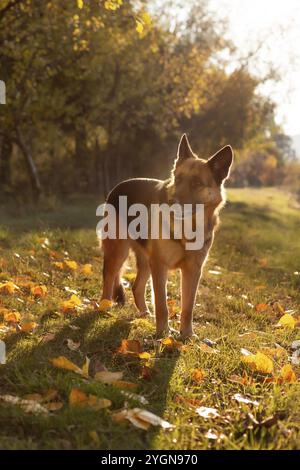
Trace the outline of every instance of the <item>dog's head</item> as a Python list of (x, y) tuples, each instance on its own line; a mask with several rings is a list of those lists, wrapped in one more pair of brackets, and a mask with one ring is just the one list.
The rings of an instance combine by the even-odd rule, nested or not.
[(199, 159), (193, 152), (191, 148), (186, 133), (181, 138), (178, 148), (177, 157), (172, 172), (172, 182), (170, 188), (170, 202), (176, 202), (180, 204), (202, 204), (215, 207), (219, 206), (223, 200), (223, 183), (228, 178), (233, 161), (233, 149), (228, 144), (207, 160)]

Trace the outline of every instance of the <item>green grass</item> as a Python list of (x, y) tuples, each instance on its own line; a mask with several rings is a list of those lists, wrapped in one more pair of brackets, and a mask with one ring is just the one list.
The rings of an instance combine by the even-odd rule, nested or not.
[[(73, 202), (51, 212), (1, 210), (0, 229), (0, 281), (13, 280), (18, 284), (21, 275), (48, 287), (48, 295), (36, 301), (24, 289), (13, 295), (0, 295), (0, 307), (21, 312), (22, 321), (33, 320), (39, 325), (33, 333), (22, 333), (11, 330), (0, 335), (7, 345), (7, 365), (0, 365), (0, 394), (20, 396), (56, 389), (64, 406), (46, 417), (27, 413), (17, 406), (0, 402), (0, 447), (6, 449), (293, 449), (300, 448), (300, 404), (299, 383), (283, 384), (266, 383), (262, 377), (250, 371), (241, 360), (241, 347), (255, 352), (265, 347), (275, 348), (276, 343), (285, 348), (289, 356), (291, 341), (300, 338), (299, 329), (290, 330), (274, 328), (281, 315), (276, 304), (299, 313), (300, 295), (300, 276), (293, 274), (300, 270), (300, 214), (287, 195), (275, 189), (229, 190), (229, 202), (222, 213), (222, 221), (198, 294), (193, 324), (200, 340), (189, 343), (183, 350), (157, 352), (153, 341), (154, 325), (152, 319), (136, 319), (131, 290), (127, 290), (127, 305), (122, 309), (115, 307), (108, 314), (100, 313), (95, 306), (100, 294), (102, 261), (95, 234), (96, 219), (95, 215), (96, 201)], [(149, 405), (142, 405), (134, 398), (125, 397), (119, 388), (84, 379), (72, 372), (54, 368), (48, 360), (63, 355), (81, 367), (87, 355), (94, 361), (100, 361), (111, 371), (124, 371), (124, 380), (139, 384), (135, 393), (148, 399)], [(174, 430), (166, 431), (154, 427), (145, 432), (127, 423), (116, 423), (112, 418), (113, 412), (124, 407), (126, 401), (129, 408), (136, 406), (144, 407), (174, 424)], [(116, 354), (116, 350), (124, 338), (138, 339), (145, 350), (151, 353), (152, 377), (148, 380), (140, 378), (142, 361)], [(98, 411), (87, 408), (71, 408), (68, 403), (69, 392), (74, 387), (112, 401), (112, 408)], [(91, 277), (59, 270), (53, 266), (49, 250), (57, 251), (59, 257), (93, 265)], [(81, 299), (86, 298), (91, 302), (84, 311), (66, 314), (61, 312), (61, 302), (71, 297), (64, 287), (76, 290)], [(218, 409), (221, 418), (205, 420), (196, 413), (194, 403)], [(180, 303), (178, 276), (173, 273), (169, 282), (169, 298)], [(217, 340), (218, 354), (211, 354), (198, 349), (201, 339)], [(259, 402), (258, 406), (238, 403), (232, 398), (237, 392)], [(203, 369), (206, 375), (202, 383), (194, 383), (190, 375), (193, 368)], [(243, 385), (230, 381), (230, 376), (246, 374), (254, 379)], [(253, 418), (260, 422), (273, 415), (281, 417), (271, 426), (253, 425)], [(65, 343), (68, 338), (82, 343), (78, 351), (70, 351)], [(259, 303), (271, 304), (267, 312), (259, 312), (253, 307)], [(275, 372), (289, 360), (287, 356), (275, 360)], [(208, 430), (222, 436), (218, 440), (206, 437)], [(54, 333), (53, 339), (47, 343), (41, 340), (46, 333)], [(89, 434), (95, 430), (100, 442), (95, 442)], [(42, 246), (41, 239), (48, 237), (49, 248)], [(177, 329), (178, 317), (170, 322)], [(209, 270), (220, 271), (219, 276)]]

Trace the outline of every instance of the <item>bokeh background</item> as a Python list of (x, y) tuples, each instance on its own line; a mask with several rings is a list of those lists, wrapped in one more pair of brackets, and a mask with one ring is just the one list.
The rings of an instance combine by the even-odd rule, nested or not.
[(231, 186), (282, 186), (300, 197), (300, 133), (299, 120), (300, 98), (300, 5), (296, 0), (281, 1), (277, 0), (190, 0), (183, 2), (163, 0), (146, 1), (132, 0), (1, 0), (0, 5), (0, 78), (5, 81), (7, 90), (6, 105), (0, 106), (0, 192), (2, 200), (55, 202), (72, 194), (90, 194), (104, 196), (113, 185), (124, 178), (139, 176), (167, 177), (180, 135), (186, 131), (195, 151), (202, 157), (208, 157), (229, 142), (236, 151), (236, 165), (230, 182)]

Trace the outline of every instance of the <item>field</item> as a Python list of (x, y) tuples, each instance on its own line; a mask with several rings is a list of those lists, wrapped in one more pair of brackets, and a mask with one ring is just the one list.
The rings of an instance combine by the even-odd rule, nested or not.
[[(102, 261), (95, 234), (97, 201), (89, 200), (82, 202), (74, 201), (46, 212), (36, 210), (7, 208), (0, 209), (0, 337), (6, 343), (7, 361), (0, 368), (0, 448), (5, 449), (296, 449), (300, 447), (300, 419), (299, 366), (286, 367), (292, 354), (291, 343), (300, 338), (298, 315), (300, 302), (300, 214), (289, 195), (277, 189), (256, 189), (230, 190), (228, 203), (222, 214), (222, 222), (198, 292), (194, 323), (199, 339), (183, 345), (171, 339), (158, 343), (154, 339), (154, 319), (136, 319), (130, 288), (126, 289), (127, 301), (125, 308), (112, 307), (108, 312), (99, 312)], [(151, 426), (146, 430), (138, 428), (128, 420), (116, 419), (115, 413), (125, 407), (147, 409), (174, 425), (169, 429)], [(178, 328), (179, 286), (177, 273), (171, 273), (168, 285), (172, 327)], [(108, 385), (93, 376), (107, 370), (111, 372), (123, 372), (123, 377)], [(246, 363), (242, 348), (254, 353), (263, 352), (261, 362)], [(128, 287), (134, 277), (134, 265), (130, 259), (123, 275)], [(73, 371), (58, 367), (68, 364), (62, 360), (52, 363), (52, 358), (65, 357), (81, 368)], [(146, 354), (141, 356), (127, 351), (139, 345)], [(276, 326), (285, 313), (289, 321), (287, 326)], [(13, 403), (10, 395), (30, 401)], [(123, 342), (123, 348), (118, 353), (122, 340), (136, 340), (140, 342)], [(90, 362), (89, 367), (82, 368), (88, 356)]]

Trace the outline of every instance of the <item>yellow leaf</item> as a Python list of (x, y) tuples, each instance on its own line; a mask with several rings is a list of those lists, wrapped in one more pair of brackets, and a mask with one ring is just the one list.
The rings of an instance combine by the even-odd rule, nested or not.
[(86, 275), (91, 275), (92, 273), (92, 265), (90, 264), (86, 264), (82, 266), (82, 272)]
[(142, 34), (144, 30), (144, 26), (142, 22), (138, 20), (136, 22), (136, 31), (140, 34)]
[(79, 9), (82, 9), (84, 5), (84, 1), (82, 0), (77, 0), (77, 5)]
[(64, 268), (64, 266), (63, 262), (53, 262), (52, 265), (61, 270), (65, 269)]
[(65, 266), (71, 270), (72, 271), (74, 271), (78, 269), (78, 265), (76, 261), (69, 260), (65, 260), (64, 262)]
[(139, 353), (139, 355), (138, 355), (140, 359), (149, 360), (151, 358), (151, 354), (147, 352), (141, 352), (143, 353)]
[(90, 431), (88, 434), (92, 441), (93, 441), (97, 444), (99, 445), (100, 443), (100, 439), (98, 433), (95, 431)]
[(280, 319), (277, 325), (277, 326), (294, 329), (296, 324), (296, 320), (294, 318), (291, 314), (284, 314)]
[(39, 285), (31, 287), (31, 293), (36, 297), (44, 297), (47, 293), (48, 291), (46, 286), (42, 285)]
[(63, 312), (66, 312), (71, 311), (82, 305), (82, 303), (78, 296), (77, 297), (74, 293), (69, 300), (63, 302), (61, 307)]
[(108, 310), (112, 307), (113, 303), (111, 300), (106, 299), (102, 299), (100, 302), (99, 306), (99, 310), (102, 312), (106, 312)]
[(83, 374), (87, 376), (88, 378), (89, 372), (90, 359), (86, 356), (86, 358), (85, 362), (82, 367), (82, 370)]
[(18, 312), (11, 312), (7, 311), (9, 312), (4, 313), (4, 321), (8, 322), (9, 323), (18, 323), (20, 321), (21, 317), (20, 313)]
[(58, 368), (67, 370), (75, 372), (81, 375), (84, 375), (82, 369), (72, 362), (65, 357), (64, 356), (60, 356), (49, 360), (54, 366)]
[(11, 294), (15, 293), (16, 290), (19, 290), (19, 287), (14, 284), (13, 282), (9, 281), (5, 282), (0, 284), (0, 293), (5, 294)]
[(245, 356), (242, 357), (242, 361), (248, 365), (252, 370), (259, 372), (268, 374), (272, 373), (274, 369), (274, 365), (272, 360), (267, 356), (261, 352), (257, 352), (255, 355), (251, 355)]
[(123, 3), (123, 0), (106, 0), (104, 3), (104, 5), (105, 9), (114, 11), (118, 9)]
[(174, 339), (173, 337), (168, 337), (161, 340), (161, 344), (165, 347), (163, 348), (169, 350), (177, 349), (181, 349), (183, 345), (183, 343)]
[(280, 372), (280, 378), (282, 382), (284, 382), (293, 383), (297, 381), (297, 378), (295, 373), (291, 365), (290, 364), (286, 364), (288, 365), (283, 366)]

